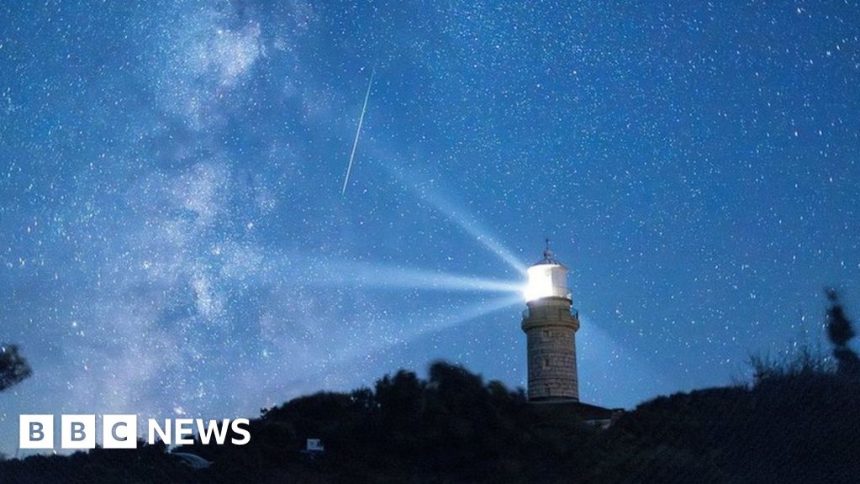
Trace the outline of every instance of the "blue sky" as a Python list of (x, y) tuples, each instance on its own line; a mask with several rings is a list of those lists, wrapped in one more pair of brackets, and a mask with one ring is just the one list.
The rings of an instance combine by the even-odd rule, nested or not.
[[(512, 386), (525, 385), (525, 338), (519, 327), (522, 302), (505, 287), (523, 280), (510, 258), (527, 265), (539, 260), (545, 235), (570, 271), (570, 286), (583, 323), (577, 341), (582, 400), (626, 408), (659, 394), (729, 383), (748, 374), (746, 359), (753, 353), (780, 354), (796, 344), (822, 344), (823, 287), (841, 287), (850, 314), (856, 314), (860, 257), (857, 218), (860, 140), (860, 10), (855, 2), (726, 3), (660, 2), (413, 2), (249, 2), (15, 2), (0, 9), (0, 340), (20, 344), (35, 370), (33, 377), (0, 397), (0, 451), (14, 453), (18, 413), (137, 413), (143, 416), (255, 416), (259, 409), (317, 389), (352, 389), (402, 367), (422, 372), (432, 359), (448, 359)], [(347, 190), (340, 191), (372, 70), (375, 76)]]

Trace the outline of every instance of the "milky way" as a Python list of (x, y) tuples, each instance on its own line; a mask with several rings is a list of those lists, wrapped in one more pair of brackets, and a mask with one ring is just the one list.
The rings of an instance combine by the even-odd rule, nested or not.
[[(525, 343), (515, 289), (523, 266), (539, 260), (545, 235), (569, 269), (571, 290), (583, 324), (577, 336), (581, 398), (604, 406), (631, 406), (655, 395), (747, 379), (750, 353), (778, 354), (797, 344), (819, 344), (826, 285), (841, 287), (849, 313), (860, 318), (860, 231), (856, 206), (860, 206), (860, 9), (855, 2), (750, 4), (545, 2), (499, 5), (476, 2), (378, 3), (292, 2), (49, 2), (9, 2), (0, 9), (0, 340), (18, 344), (34, 369), (32, 378), (0, 395), (0, 451), (14, 455), (18, 413), (137, 413), (144, 416), (254, 417), (260, 409), (318, 389), (355, 389), (401, 367), (423, 371), (432, 359), (447, 359), (513, 386), (525, 384)], [(347, 198), (339, 193), (370, 66), (375, 66), (373, 104), (362, 124), (362, 170), (352, 172)]]

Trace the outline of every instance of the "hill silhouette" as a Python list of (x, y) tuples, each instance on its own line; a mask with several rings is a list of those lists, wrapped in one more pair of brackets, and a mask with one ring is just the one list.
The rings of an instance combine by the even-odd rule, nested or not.
[[(0, 462), (0, 483), (67, 482), (349, 482), (697, 482), (856, 482), (860, 472), (860, 386), (855, 355), (847, 343), (855, 334), (834, 292), (829, 295), (831, 302), (826, 321), (835, 359), (827, 360), (804, 349), (786, 361), (753, 358), (754, 382), (655, 398), (622, 415), (607, 431), (586, 423), (564, 406), (529, 404), (522, 389), (511, 390), (498, 381), (488, 381), (462, 367), (441, 361), (431, 364), (426, 380), (405, 369), (377, 380), (372, 388), (361, 388), (348, 393), (323, 392), (290, 400), (282, 405), (261, 411), (260, 417), (251, 421), (251, 442), (246, 446), (194, 444), (181, 449), (213, 462), (208, 469), (194, 470), (169, 453), (165, 444), (141, 445), (135, 450), (98, 450), (66, 456), (38, 456)], [(326, 452), (314, 458), (303, 451), (307, 438), (322, 438)]]
[[(252, 441), (246, 446), (196, 444), (182, 448), (214, 462), (208, 470), (193, 470), (168, 453), (164, 445), (145, 445), (135, 450), (95, 450), (70, 456), (37, 456), (0, 462), (0, 482), (244, 482), (405, 482), (855, 482), (860, 472), (860, 383), (856, 378), (821, 370), (764, 376), (753, 385), (708, 389), (656, 398), (623, 415), (609, 430), (600, 430), (567, 413), (546, 411), (547, 406), (528, 405), (522, 390), (511, 390), (495, 380), (489, 382), (459, 366), (436, 361), (425, 380), (404, 369), (377, 381), (373, 389), (365, 388), (346, 393), (325, 392), (298, 398), (262, 412), (251, 424)], [(322, 438), (327, 452), (314, 459), (302, 452), (307, 438)]]

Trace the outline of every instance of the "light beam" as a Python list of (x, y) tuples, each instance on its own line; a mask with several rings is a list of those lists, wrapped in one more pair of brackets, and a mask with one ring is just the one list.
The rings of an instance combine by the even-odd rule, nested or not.
[(522, 292), (522, 283), (515, 281), (505, 281), (459, 274), (378, 264), (346, 261), (306, 259), (301, 263), (306, 276), (302, 278), (305, 284), (313, 286), (322, 286), (334, 284), (360, 286), (364, 288), (417, 289), (440, 291), (448, 291), (518, 293)]
[(408, 181), (399, 169), (383, 164), (398, 181), (418, 198), (428, 203), (457, 225), (487, 249), (522, 275), (526, 274), (527, 267), (509, 250), (491, 235), (489, 231), (478, 222), (476, 218), (463, 209), (457, 207), (439, 194), (423, 189)]

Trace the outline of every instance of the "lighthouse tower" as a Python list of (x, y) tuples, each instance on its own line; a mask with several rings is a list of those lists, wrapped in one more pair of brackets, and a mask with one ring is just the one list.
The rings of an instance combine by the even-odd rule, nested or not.
[(579, 401), (575, 343), (575, 333), (579, 328), (579, 321), (577, 311), (571, 309), (572, 300), (566, 284), (567, 269), (553, 257), (547, 240), (547, 246), (542, 259), (527, 269), (528, 281), (524, 294), (528, 308), (523, 312), (522, 327), (527, 336), (528, 395), (529, 401)]

